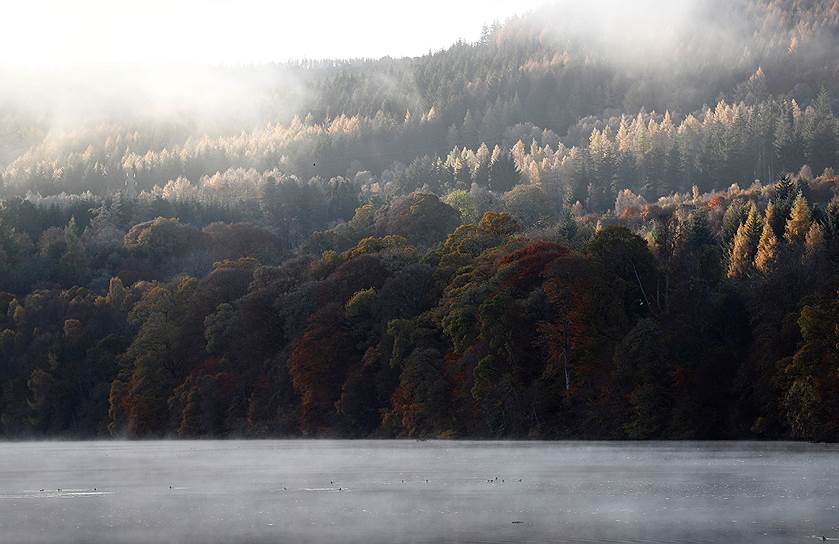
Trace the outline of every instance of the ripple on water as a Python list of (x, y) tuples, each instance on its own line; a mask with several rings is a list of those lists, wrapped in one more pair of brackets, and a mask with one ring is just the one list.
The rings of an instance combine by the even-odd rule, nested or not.
[(83, 489), (64, 489), (60, 490), (27, 490), (19, 492), (5, 493), (0, 493), (0, 500), (19, 499), (35, 499), (58, 498), (69, 498), (94, 497), (111, 495), (115, 492), (110, 491), (106, 491)]

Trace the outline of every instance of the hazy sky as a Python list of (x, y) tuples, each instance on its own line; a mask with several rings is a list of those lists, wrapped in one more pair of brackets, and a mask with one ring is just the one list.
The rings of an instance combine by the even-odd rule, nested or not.
[(506, 18), (544, 4), (546, 0), (483, 0), (479, 1), (445, 0), (398, 1), (388, 0), (309, 0), (281, 1), (259, 0), (3, 0), (3, 24), (0, 30), (0, 65), (49, 68), (80, 64), (121, 63), (164, 63), (241, 64), (304, 58), (333, 58), (417, 55), (448, 46), (459, 38), (476, 40), (483, 24)]

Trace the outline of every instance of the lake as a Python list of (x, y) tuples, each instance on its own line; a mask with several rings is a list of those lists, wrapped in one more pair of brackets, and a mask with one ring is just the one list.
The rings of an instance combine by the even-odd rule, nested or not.
[(494, 543), (498, 542), (749, 543), (813, 542), (822, 535), (839, 538), (839, 447), (790, 443), (663, 443), (278, 440), (274, 441), (155, 441), (33, 442), (0, 444), (0, 541), (5, 542), (192, 542), (430, 543), (435, 542)]

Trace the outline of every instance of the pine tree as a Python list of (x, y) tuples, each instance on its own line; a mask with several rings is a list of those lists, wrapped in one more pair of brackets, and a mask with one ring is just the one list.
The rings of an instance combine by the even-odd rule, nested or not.
[(812, 220), (811, 212), (808, 204), (802, 193), (799, 193), (794, 202), (789, 218), (786, 223), (784, 237), (787, 242), (791, 244), (798, 244), (804, 241), (811, 224)]

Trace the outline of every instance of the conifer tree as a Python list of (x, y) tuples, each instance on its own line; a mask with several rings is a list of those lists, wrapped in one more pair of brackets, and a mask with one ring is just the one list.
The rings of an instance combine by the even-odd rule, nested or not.
[(682, 225), (683, 234), (680, 238), (682, 243), (682, 247), (691, 250), (695, 250), (705, 246), (710, 246), (716, 243), (709, 224), (707, 212), (703, 210), (697, 210), (689, 215), (688, 219)]
[(763, 274), (769, 274), (772, 270), (778, 257), (779, 243), (772, 226), (771, 217), (774, 208), (770, 202), (766, 215), (760, 239), (759, 240), (754, 263), (756, 269)]
[(749, 254), (749, 242), (747, 234), (747, 230), (745, 224), (741, 224), (737, 231), (734, 238), (727, 276), (730, 278), (740, 278), (744, 277), (748, 274), (750, 261)]
[(798, 183), (789, 175), (785, 175), (778, 180), (778, 181), (775, 185), (775, 202), (782, 204), (794, 200), (794, 199), (799, 191)]
[(61, 264), (66, 276), (66, 280), (72, 282), (77, 282), (81, 281), (85, 273), (87, 266), (87, 257), (85, 247), (81, 239), (79, 229), (76, 222), (75, 217), (71, 217), (65, 229), (65, 242), (66, 248), (65, 252), (61, 258)]
[(750, 250), (753, 254), (756, 249), (759, 238), (762, 232), (762, 217), (756, 205), (752, 202), (750, 206), (749, 212), (745, 222), (750, 245)]
[(516, 185), (520, 182), (521, 177), (514, 160), (509, 153), (503, 151), (497, 145), (491, 156), (487, 177), (489, 189), (496, 192), (501, 193), (511, 190)]
[(765, 215), (765, 219), (764, 223), (769, 225), (773, 230), (776, 240), (777, 240), (779, 234), (784, 234), (778, 227), (778, 214), (774, 202), (770, 201), (766, 208)]
[(748, 216), (745, 222), (740, 225), (734, 237), (728, 271), (728, 278), (740, 278), (747, 277), (751, 270), (754, 257), (761, 231), (761, 223), (756, 206), (752, 203)]
[(797, 244), (803, 242), (810, 227), (812, 219), (810, 208), (803, 194), (799, 193), (794, 202), (789, 218), (786, 223), (784, 237), (787, 242), (791, 244)]
[(632, 143), (629, 125), (626, 116), (622, 114), (616, 139), (617, 139), (618, 149), (619, 153), (630, 153)]
[(813, 259), (822, 251), (825, 246), (825, 240), (823, 228), (818, 223), (814, 221), (808, 230), (805, 239), (805, 257), (808, 259)]
[(775, 155), (778, 162), (778, 167), (780, 171), (792, 171), (801, 165), (795, 162), (800, 162), (801, 152), (801, 146), (795, 130), (795, 122), (793, 110), (793, 106), (790, 102), (786, 101), (781, 104), (781, 112), (777, 119), (774, 129), (774, 137), (773, 146), (775, 150)]
[(830, 105), (830, 95), (823, 85), (812, 107), (807, 109), (806, 120), (804, 128), (804, 148), (807, 161), (815, 172), (820, 172), (825, 168), (832, 165), (835, 154), (835, 120)]

